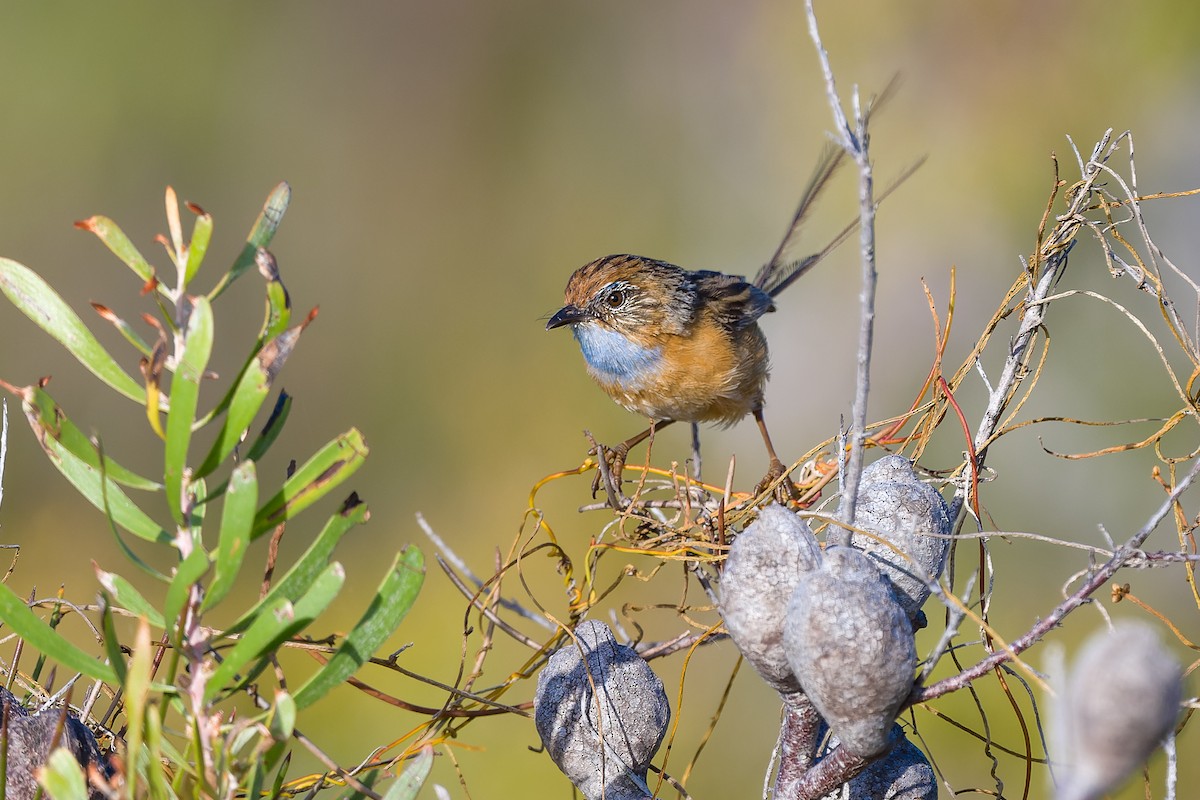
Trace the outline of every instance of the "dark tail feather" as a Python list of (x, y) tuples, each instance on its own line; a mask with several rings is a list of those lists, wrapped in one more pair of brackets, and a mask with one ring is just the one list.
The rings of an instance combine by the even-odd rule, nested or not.
[(832, 143), (827, 143), (821, 152), (813, 172), (805, 188), (786, 233), (770, 260), (761, 268), (753, 280), (754, 284), (773, 296), (781, 277), (780, 273), (799, 261), (789, 265), (784, 263), (785, 254), (796, 238), (807, 214), (833, 175), (845, 159), (846, 153), (841, 147)]
[[(769, 277), (769, 285), (759, 285), (770, 297), (775, 297), (813, 267), (823, 260), (848, 239), (859, 228), (860, 220), (857, 219), (847, 225), (819, 252), (775, 267)], [(876, 208), (925, 163), (927, 156), (922, 156), (895, 179), (889, 185), (876, 199), (875, 204)], [(765, 269), (758, 274), (763, 275)]]
[[(843, 243), (858, 226), (857, 220), (846, 227), (821, 251), (798, 260), (786, 261), (786, 254), (797, 238), (800, 229), (807, 214), (836, 171), (844, 161), (846, 153), (840, 146), (829, 142), (822, 151), (786, 233), (770, 260), (756, 274), (753, 283), (773, 297), (777, 295)], [(894, 95), (899, 83), (899, 76), (894, 76), (883, 90), (872, 102), (866, 112), (867, 119)], [(909, 169), (879, 197), (877, 204), (911, 175), (924, 159)]]

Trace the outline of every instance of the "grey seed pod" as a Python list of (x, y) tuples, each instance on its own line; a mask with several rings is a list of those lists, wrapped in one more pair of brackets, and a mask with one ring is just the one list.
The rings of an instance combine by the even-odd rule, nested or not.
[(913, 686), (916, 654), (911, 623), (870, 557), (850, 547), (826, 547), (821, 568), (802, 574), (789, 605), (784, 627), (784, 645), (794, 674), (830, 728), (850, 752), (864, 758), (873, 758), (888, 749), (893, 719)]
[(735, 538), (723, 567), (720, 586), (720, 610), (731, 637), (741, 653), (767, 683), (782, 694), (795, 693), (799, 688), (782, 647), (782, 628), (787, 606), (801, 574), (817, 567), (821, 558), (820, 546), (806, 523), (781, 505), (772, 504), (761, 509), (757, 519)]
[(1125, 621), (1110, 632), (1100, 632), (1088, 640), (1054, 702), (1055, 763), (1060, 762), (1058, 800), (1093, 800), (1116, 788), (1151, 755), (1173, 727), (1179, 715), (1183, 689), (1180, 663), (1162, 644), (1156, 632), (1146, 624)]
[(884, 576), (895, 588), (897, 598), (911, 620), (915, 620), (930, 593), (926, 580), (939, 577), (945, 565), (951, 541), (948, 537), (953, 531), (953, 515), (941, 494), (919, 479), (909, 460), (900, 455), (889, 455), (864, 468), (854, 525), (879, 536), (915, 562), (919, 569), (886, 544), (860, 534), (852, 537), (852, 544), (875, 559)]
[[(61, 709), (51, 707), (31, 716), (9, 691), (0, 688), (0, 702), (7, 711), (7, 741), (0, 740), (0, 746), (7, 746), (7, 772), (5, 778), (5, 797), (9, 800), (32, 800), (41, 788), (36, 779), (37, 770), (44, 766), (51, 751), (51, 744), (68, 749), (85, 771), (89, 765), (95, 765), (105, 777), (111, 776), (111, 769), (91, 731), (72, 713), (61, 719)], [(97, 800), (103, 796), (98, 790), (92, 789), (89, 796)], [(55, 735), (61, 725), (61, 729), (56, 740)]]
[(662, 683), (636, 651), (618, 644), (606, 624), (586, 620), (575, 629), (576, 639), (554, 653), (539, 674), (535, 698), (535, 724), (544, 746), (555, 763), (588, 800), (631, 800), (650, 796), (646, 781), (648, 767), (665, 734), (671, 713)]
[[(825, 796), (824, 800), (937, 800), (938, 788), (935, 775), (924, 753), (909, 740), (898, 725), (893, 725), (891, 736), (896, 743), (884, 757), (872, 762), (849, 782), (845, 794), (841, 788)], [(831, 749), (836, 743), (836, 737), (832, 737)]]

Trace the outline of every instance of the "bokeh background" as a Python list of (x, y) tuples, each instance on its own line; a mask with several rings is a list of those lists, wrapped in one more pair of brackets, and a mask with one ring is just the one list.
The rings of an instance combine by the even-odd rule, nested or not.
[[(571, 337), (542, 331), (572, 269), (606, 252), (640, 252), (692, 267), (752, 273), (775, 246), (831, 123), (799, 2), (454, 0), (450, 2), (5, 5), (0, 15), (0, 254), (36, 268), (82, 313), (96, 299), (132, 317), (145, 306), (128, 271), (72, 222), (96, 213), (114, 217), (148, 255), (165, 226), (161, 194), (167, 184), (217, 218), (205, 288), (233, 258), (269, 189), (286, 178), (295, 199), (273, 246), (297, 310), (321, 307), (281, 380), (297, 401), (282, 450), (299, 459), (352, 424), (366, 432), (373, 454), (352, 484), (372, 507), (372, 520), (340, 552), (353, 584), (330, 625), (348, 627), (394, 549), (422, 538), (412, 516), (418, 511), (482, 574), (517, 536), (530, 486), (544, 474), (578, 465), (586, 450), (582, 428), (615, 442), (640, 425), (590, 386)], [(899, 72), (903, 88), (878, 119), (873, 141), (881, 183), (926, 153), (930, 160), (884, 207), (880, 221), (880, 311), (872, 416), (905, 410), (932, 362), (932, 330), (919, 278), (945, 306), (952, 266), (960, 290), (949, 364), (960, 361), (1030, 250), (1053, 178), (1050, 152), (1064, 155), (1064, 177), (1071, 178), (1068, 134), (1087, 149), (1108, 126), (1135, 131), (1142, 189), (1152, 191), (1200, 187), (1195, 129), (1200, 119), (1200, 8), (1165, 0), (1131, 4), (847, 0), (818, 9), (842, 90), (877, 91)], [(803, 280), (766, 324), (775, 366), (767, 398), (773, 435), (785, 458), (832, 434), (851, 397), (858, 266), (850, 246)], [(1000, 479), (986, 498), (1000, 526), (1103, 544), (1097, 525), (1123, 538), (1159, 503), (1142, 454), (1095, 462), (1063, 462), (1044, 454), (1033, 431), (992, 455)], [(96, 592), (91, 562), (127, 571), (100, 519), (46, 463), (14, 406), (0, 538), (23, 548), (11, 586), (88, 600)], [(1098, 303), (1057, 308), (1051, 366), (1029, 411), (1103, 420), (1168, 413), (1175, 407), (1151, 349)], [(131, 465), (149, 468), (156, 458), (140, 409), (107, 393), (12, 307), (0, 306), (0, 377), (19, 385), (53, 374), (52, 391), (70, 413)], [(774, 737), (778, 705), (745, 669), (687, 785), (695, 798), (757, 795)], [(541, 753), (530, 721), (510, 717), (470, 725), (455, 753), (472, 798), (565, 795), (570, 789)], [(1083, 556), (1020, 542), (997, 544), (997, 624), (1014, 636), (1048, 608)], [(433, 568), (417, 607), (400, 632), (404, 666), (450, 681), (459, 665), (465, 604)], [(420, 721), (345, 689), (312, 711), (301, 726), (340, 760), (354, 763)], [(670, 768), (681, 773), (707, 727), (736, 658), (725, 644), (696, 656), (680, 689), (681, 657), (656, 663), (682, 721)], [(920, 720), (930, 748), (953, 786), (994, 788), (980, 745), (927, 715)], [(218, 304), (218, 369), (234, 370), (261, 320), (261, 295), (249, 277)], [(560, 539), (582, 550), (604, 519), (574, 512), (587, 498), (587, 480), (562, 481), (540, 497)], [(1151, 209), (1157, 240), (1188, 270), (1200, 241), (1197, 200), (1179, 200)], [(706, 460), (717, 472), (737, 452), (740, 484), (751, 486), (765, 463), (753, 424), (705, 433)], [(856, 213), (849, 171), (808, 228), (813, 248)], [(1133, 583), (1196, 634), (1179, 572)], [(1087, 450), (1140, 437), (1133, 432), (1043, 430), (1047, 448)], [(1095, 249), (1080, 248), (1071, 264), (1076, 283), (1117, 293)], [(678, 602), (679, 571), (623, 596), (641, 602)], [(526, 567), (548, 608), (564, 610), (550, 561)], [(414, 701), (437, 704), (437, 690), (374, 673), (362, 676)], [(948, 432), (930, 454), (931, 467), (955, 465), (963, 445)], [(663, 460), (686, 457), (686, 431), (671, 431), (657, 443)], [(491, 656), (492, 678), (518, 668), (525, 655), (507, 646)], [(681, 630), (672, 613), (636, 615), (653, 636)], [(1069, 644), (1101, 624), (1092, 612), (1073, 619), (1061, 640)], [(994, 720), (993, 736), (1017, 746), (1012, 719)], [(435, 779), (467, 796), (444, 757)], [(1000, 754), (1007, 788), (1020, 785), (1020, 771)], [(308, 532), (294, 529), (287, 545), (298, 551)], [(1196, 754), (1194, 734), (1179, 749)]]

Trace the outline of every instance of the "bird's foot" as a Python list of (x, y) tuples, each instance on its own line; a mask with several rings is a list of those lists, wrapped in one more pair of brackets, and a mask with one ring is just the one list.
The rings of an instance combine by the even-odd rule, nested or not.
[(757, 496), (769, 488), (771, 484), (783, 478), (774, 489), (774, 497), (777, 502), (787, 506), (790, 502), (798, 502), (800, 498), (800, 493), (795, 484), (787, 476), (788, 469), (778, 458), (773, 458), (766, 474), (755, 488), (754, 493)]
[(588, 438), (592, 445), (588, 454), (597, 458), (597, 472), (593, 478), (591, 490), (594, 499), (602, 488), (607, 495), (610, 505), (614, 508), (620, 508), (623, 504), (621, 489), (623, 472), (630, 447), (626, 442), (610, 447), (599, 443), (588, 433)]

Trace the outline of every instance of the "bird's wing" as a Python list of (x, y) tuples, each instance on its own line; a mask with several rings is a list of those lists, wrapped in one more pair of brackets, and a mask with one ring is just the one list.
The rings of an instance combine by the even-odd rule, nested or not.
[(711, 310), (717, 322), (729, 330), (739, 330), (751, 324), (764, 314), (775, 309), (770, 296), (761, 289), (741, 277), (714, 271), (698, 271), (691, 273), (691, 278), (695, 281), (700, 307)]

